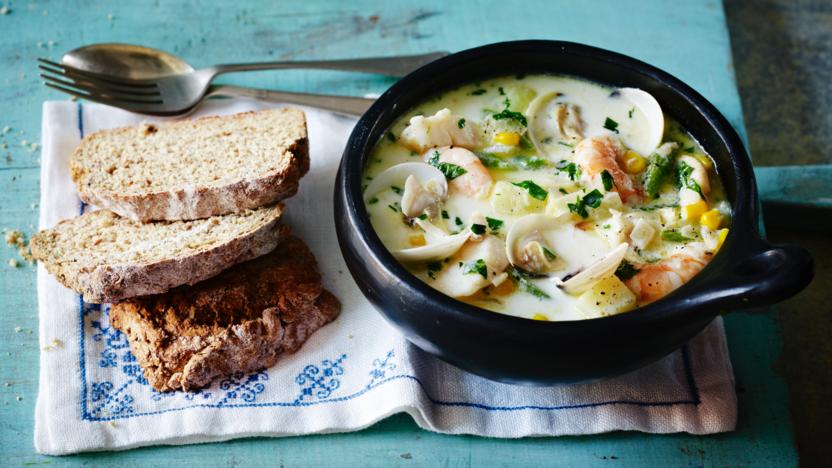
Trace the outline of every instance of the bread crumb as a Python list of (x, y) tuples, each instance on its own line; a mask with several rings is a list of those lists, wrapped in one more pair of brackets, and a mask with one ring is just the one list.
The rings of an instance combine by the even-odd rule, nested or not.
[(14, 246), (18, 246), (25, 242), (22, 231), (17, 230), (7, 230), (5, 233), (5, 241), (7, 245)]
[(1, 7), (0, 8), (0, 14), (4, 15), (8, 15), (11, 11), (9, 7), (5, 6)]
[[(31, 254), (30, 248), (22, 231), (18, 230), (5, 230), (5, 240), (7, 245), (17, 248), (19, 254), (26, 262), (33, 263), (34, 259)], [(11, 259), (9, 261), (9, 265), (15, 267), (17, 266), (17, 260)], [(16, 262), (13, 266), (12, 261)]]
[(25, 140), (21, 140), (20, 145), (21, 143), (21, 146), (25, 147), (29, 146), (29, 141), (24, 139)]
[(42, 48), (44, 47), (44, 43), (42, 41), (38, 41), (36, 44), (36, 45), (38, 48)]
[(56, 350), (54, 349), (62, 348), (63, 346), (63, 342), (57, 338), (53, 338), (51, 342), (47, 345), (42, 348), (42, 350), (47, 351)]
[(9, 133), (12, 129), (10, 126), (6, 126), (2, 129), (2, 133), (5, 134)]
[(114, 421), (109, 421), (108, 424), (112, 427), (118, 427), (118, 424)]
[(16, 268), (19, 266), (19, 262), (16, 259), (12, 258), (13, 259), (9, 259), (8, 263), (10, 267)]
[(17, 325), (14, 329), (15, 332), (18, 333), (22, 331), (23, 329), (22, 327), (18, 326)]
[(108, 14), (107, 16), (107, 20), (111, 22), (114, 20), (114, 15), (112, 14)]
[(22, 396), (18, 395), (15, 397), (17, 401), (22, 401)]
[(34, 142), (30, 144), (29, 148), (30, 152), (32, 152), (38, 150), (40, 146), (39, 143), (36, 143)]

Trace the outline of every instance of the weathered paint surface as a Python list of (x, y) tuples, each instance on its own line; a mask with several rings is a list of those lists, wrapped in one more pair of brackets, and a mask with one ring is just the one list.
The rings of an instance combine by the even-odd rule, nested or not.
[[(457, 50), (500, 40), (535, 38), (574, 40), (623, 52), (659, 66), (686, 81), (712, 101), (744, 135), (742, 113), (733, 78), (729, 41), (720, 1), (675, 2), (643, 1), (564, 2), (528, 0), (524, 2), (423, 1), (416, 3), (358, 1), (348, 2), (206, 2), (191, 0), (163, 2), (107, 3), (88, 0), (76, 2), (11, 2), (9, 14), (0, 16), (3, 45), (0, 49), (0, 115), (0, 129), (11, 127), (0, 139), (0, 228), (15, 228), (31, 234), (37, 219), (39, 153), (30, 143), (40, 141), (40, 108), (42, 100), (64, 98), (39, 84), (34, 58), (40, 56), (59, 58), (61, 52), (91, 42), (133, 42), (170, 50), (189, 58), (194, 65), (273, 58), (327, 58), (421, 52), (438, 49)], [(777, 326), (771, 314), (737, 314), (726, 320), (740, 399), (740, 422), (737, 432), (708, 437), (682, 435), (656, 436), (629, 433), (549, 439), (499, 440), (471, 437), (451, 437), (421, 431), (405, 416), (396, 416), (359, 433), (282, 439), (250, 439), (211, 445), (148, 448), (121, 453), (88, 454), (57, 459), (35, 455), (32, 445), (33, 409), (37, 390), (38, 342), (34, 268), (26, 265), (14, 269), (4, 262), (17, 254), (9, 247), (0, 266), (0, 446), (4, 462), (13, 466), (44, 463), (173, 465), (190, 466), (251, 464), (383, 466), (602, 465), (612, 462), (634, 466), (795, 465), (796, 456), (791, 437), (784, 384), (771, 369), (781, 349)], [(383, 91), (392, 81), (387, 78), (331, 72), (292, 71), (226, 76), (223, 82), (310, 92), (331, 92), (356, 95)]]

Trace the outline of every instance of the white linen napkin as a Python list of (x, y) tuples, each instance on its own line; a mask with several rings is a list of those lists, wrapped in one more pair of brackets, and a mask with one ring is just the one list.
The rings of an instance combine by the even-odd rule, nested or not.
[[(85, 304), (79, 295), (63, 287), (39, 265), (37, 279), (41, 346), (39, 392), (36, 406), (34, 443), (40, 453), (61, 454), (95, 450), (125, 449), (154, 444), (184, 444), (256, 436), (286, 436), (359, 430), (395, 413), (408, 412), (421, 428), (444, 433), (510, 438), (586, 434), (625, 430), (659, 433), (682, 432), (705, 434), (732, 430), (737, 420), (733, 375), (720, 319), (680, 350), (654, 364), (624, 376), (590, 384), (546, 387), (520, 387), (492, 382), (464, 372), (430, 356), (411, 345), (374, 310), (356, 287), (341, 257), (334, 230), (332, 207), (333, 180), (346, 140), (356, 120), (313, 109), (307, 111), (312, 168), (302, 182), (299, 194), (288, 202), (287, 224), (308, 244), (318, 259), (325, 284), (343, 303), (342, 316), (316, 333), (296, 354), (282, 357), (274, 368), (216, 381), (211, 387), (195, 393), (157, 393), (147, 384), (123, 334), (109, 327), (108, 307)], [(80, 203), (68, 171), (68, 158), (84, 134), (152, 119), (103, 106), (64, 101), (44, 103), (40, 227), (46, 228), (89, 209)], [(233, 113), (270, 106), (248, 101), (213, 101), (202, 107), (196, 116)]]

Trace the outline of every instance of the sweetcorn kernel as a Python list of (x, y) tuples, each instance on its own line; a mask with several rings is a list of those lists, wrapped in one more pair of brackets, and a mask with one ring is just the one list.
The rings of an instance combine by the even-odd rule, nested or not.
[(717, 242), (717, 246), (716, 250), (718, 251), (721, 247), (726, 239), (729, 232), (729, 228), (722, 228), (718, 233)]
[(701, 215), (700, 219), (700, 223), (708, 228), (712, 230), (718, 229), (721, 224), (722, 220), (722, 216), (717, 209), (711, 209)]
[(500, 144), (510, 146), (517, 146), (520, 141), (520, 134), (516, 132), (497, 132), (493, 138), (494, 142)]
[(645, 170), (646, 166), (646, 161), (644, 157), (634, 151), (631, 150), (626, 152), (623, 158), (625, 171), (630, 174), (636, 174), (641, 172)]
[(533, 320), (542, 321), (549, 321), (549, 318), (545, 315), (541, 313), (535, 313), (532, 317)]
[(419, 235), (410, 236), (409, 241), (410, 245), (415, 247), (422, 246), (426, 245), (426, 241), (424, 235), (419, 234)]
[(697, 220), (708, 210), (708, 206), (706, 202), (702, 200), (700, 200), (692, 204), (682, 206), (682, 212), (684, 219), (690, 221)]

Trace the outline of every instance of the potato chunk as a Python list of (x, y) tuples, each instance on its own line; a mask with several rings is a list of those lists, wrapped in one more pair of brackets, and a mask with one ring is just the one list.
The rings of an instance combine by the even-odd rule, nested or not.
[(601, 317), (613, 315), (629, 311), (636, 307), (636, 297), (618, 277), (613, 275), (602, 280), (590, 289), (579, 296), (577, 303), (578, 308), (589, 318)]

